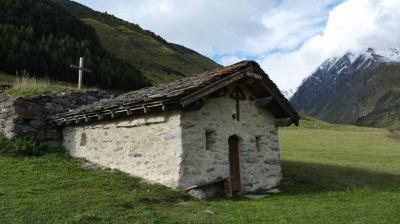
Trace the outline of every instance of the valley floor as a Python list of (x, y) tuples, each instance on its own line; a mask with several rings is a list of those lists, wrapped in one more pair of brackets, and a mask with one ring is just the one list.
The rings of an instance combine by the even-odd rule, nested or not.
[(16, 157), (0, 156), (0, 223), (308, 223), (400, 223), (400, 134), (381, 129), (334, 125), (314, 120), (303, 120), (300, 127), (283, 128), (279, 131), (284, 179), (280, 188), (283, 192), (260, 199), (254, 200), (239, 198), (224, 200), (198, 201), (190, 199), (183, 195), (160, 186), (147, 185), (134, 178), (116, 171), (95, 169), (85, 166), (84, 162), (72, 159), (66, 156), (56, 154), (37, 157)]

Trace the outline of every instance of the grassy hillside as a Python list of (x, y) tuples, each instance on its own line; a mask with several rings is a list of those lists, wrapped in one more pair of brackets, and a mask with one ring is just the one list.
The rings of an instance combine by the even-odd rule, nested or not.
[[(385, 110), (387, 111), (391, 111), (399, 105), (398, 98), (400, 94), (400, 63), (394, 63), (392, 64), (383, 64), (373, 71), (363, 72), (358, 72), (349, 78), (347, 85), (352, 87), (350, 88), (344, 88), (343, 86), (342, 92), (331, 98), (331, 102), (320, 115), (325, 120), (341, 123), (357, 123), (357, 119), (362, 119), (362, 113), (370, 118), (363, 119), (363, 122), (359, 121), (358, 124), (379, 127), (390, 127), (391, 125), (400, 127), (400, 122), (396, 122), (396, 119), (391, 119), (387, 117), (383, 120), (379, 120), (380, 112)], [(395, 109), (392, 113), (396, 113)], [(396, 117), (400, 117), (399, 113)], [(383, 115), (380, 119), (384, 118)]]
[(180, 45), (169, 43), (159, 36), (150, 31), (142, 29), (140, 26), (125, 21), (108, 14), (95, 11), (76, 2), (63, 0), (53, 0), (64, 7), (67, 10), (95, 29), (101, 43), (105, 49), (115, 56), (126, 61), (139, 70), (150, 80), (154, 83), (168, 82), (169, 81), (213, 69), (220, 66), (208, 58), (194, 51)]
[(400, 197), (400, 133), (388, 131), (384, 129), (362, 128), (351, 126), (334, 125), (309, 118), (305, 118), (299, 127), (283, 128), (279, 130), (283, 171), (285, 178), (280, 187), (282, 192), (262, 199), (254, 200), (239, 198), (226, 200), (222, 199), (206, 201), (191, 200), (179, 193), (160, 186), (143, 184), (140, 180), (113, 170), (100, 170), (66, 156), (56, 154), (37, 157), (18, 157), (0, 156), (0, 223), (138, 223), (318, 223), (400, 223)]
[[(400, 130), (400, 87), (395, 88), (392, 88), (385, 91), (383, 96), (382, 96), (376, 101), (376, 105), (374, 106), (372, 111), (365, 116), (361, 117), (362, 118), (357, 119), (356, 124), (365, 126), (384, 127)], [(400, 75), (400, 69), (398, 73)], [(399, 85), (400, 86), (400, 82)]]
[(71, 83), (61, 82), (52, 81), (48, 79), (42, 79), (34, 77), (22, 76), (17, 76), (8, 74), (0, 71), (0, 84), (9, 84), (13, 86), (8, 91), (10, 95), (17, 96), (29, 96), (54, 93), (59, 93), (67, 91), (72, 91), (77, 90), (76, 85)]

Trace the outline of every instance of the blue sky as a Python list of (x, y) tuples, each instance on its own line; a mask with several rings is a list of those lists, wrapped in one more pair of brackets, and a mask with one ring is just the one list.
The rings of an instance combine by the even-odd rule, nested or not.
[(77, 0), (81, 3), (99, 11), (107, 12), (121, 18), (137, 24), (158, 34), (168, 41), (183, 45), (201, 53), (224, 65), (230, 64), (242, 60), (256, 60), (277, 84), (280, 88), (285, 90), (294, 89), (321, 63), (328, 57), (337, 56), (347, 51), (358, 51), (368, 47), (384, 48), (398, 46), (400, 34), (398, 30), (400, 18), (400, 10), (398, 0), (242, 0), (200, 0), (194, 1), (178, 0)]

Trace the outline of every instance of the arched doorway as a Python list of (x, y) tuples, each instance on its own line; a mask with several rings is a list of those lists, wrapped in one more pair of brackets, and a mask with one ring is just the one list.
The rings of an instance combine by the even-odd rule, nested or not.
[(230, 174), (232, 177), (231, 181), (232, 191), (240, 191), (241, 189), (240, 174), (239, 152), (239, 138), (235, 135), (229, 137), (228, 141), (229, 145), (229, 154), (230, 170)]

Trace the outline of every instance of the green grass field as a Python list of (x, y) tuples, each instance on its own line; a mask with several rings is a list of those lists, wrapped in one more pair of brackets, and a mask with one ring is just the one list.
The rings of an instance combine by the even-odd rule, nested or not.
[(364, 128), (349, 126), (333, 125), (311, 119), (301, 121), (301, 127), (282, 128), (279, 132), (284, 179), (280, 188), (283, 192), (261, 199), (253, 200), (237, 197), (233, 199), (220, 199), (205, 201), (197, 201), (164, 187), (144, 184), (137, 179), (116, 171), (84, 168), (84, 162), (61, 155), (54, 154), (38, 157), (18, 157), (0, 156), (0, 223), (247, 223), (400, 223), (400, 134), (382, 129)]

